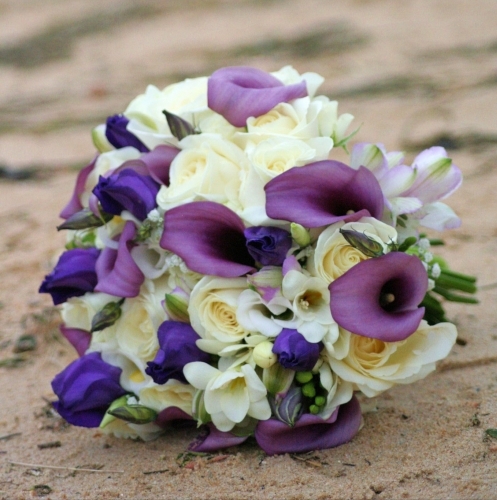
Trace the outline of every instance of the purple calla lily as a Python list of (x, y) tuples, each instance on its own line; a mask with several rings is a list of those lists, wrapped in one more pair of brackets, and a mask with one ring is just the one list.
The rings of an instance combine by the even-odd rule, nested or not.
[(143, 274), (134, 261), (130, 252), (134, 245), (133, 241), (136, 235), (136, 228), (133, 222), (129, 221), (125, 224), (124, 229), (119, 238), (119, 245), (117, 250), (107, 247), (103, 249), (96, 263), (96, 270), (98, 281), (95, 291), (102, 292), (118, 297), (134, 297), (138, 295), (140, 290), (141, 285), (145, 279)]
[(53, 391), (60, 399), (52, 405), (65, 420), (73, 425), (85, 427), (98, 427), (108, 408), (113, 401), (126, 393), (119, 383), (121, 369), (103, 361), (100, 353), (92, 352), (81, 357), (74, 361), (53, 379), (52, 384)]
[(269, 111), (282, 102), (288, 102), (297, 98), (308, 96), (307, 87), (305, 81), (295, 84), (286, 86), (279, 80), (270, 74), (255, 68), (240, 66), (238, 67), (228, 67), (215, 71), (208, 80), (208, 107), (223, 116), (228, 122), (237, 127), (244, 127), (248, 118), (261, 116)]
[(224, 432), (217, 429), (213, 424), (210, 423), (203, 428), (204, 433), (197, 437), (197, 439), (189, 445), (188, 449), (195, 452), (208, 453), (217, 451), (221, 449), (227, 448), (241, 444), (247, 440), (248, 436), (237, 436), (229, 432)]
[(75, 349), (80, 357), (84, 355), (90, 344), (91, 340), (91, 333), (85, 330), (74, 328), (70, 328), (63, 324), (59, 328), (62, 334), (69, 342)]
[(243, 222), (233, 211), (218, 203), (207, 201), (198, 201), (176, 207), (166, 212), (164, 216), (164, 230), (160, 242), (161, 247), (178, 255), (184, 260), (190, 270), (203, 274), (224, 277), (235, 277), (244, 275), (254, 270), (254, 261), (247, 250)]
[(171, 163), (180, 151), (178, 148), (172, 146), (160, 145), (150, 152), (143, 155), (140, 159), (146, 166), (151, 177), (160, 184), (168, 186), (169, 184), (169, 172)]
[(136, 136), (127, 130), (127, 126), (129, 121), (125, 116), (117, 114), (107, 118), (105, 134), (107, 139), (111, 145), (118, 149), (129, 146), (133, 147), (141, 152), (148, 152), (149, 150)]
[(67, 219), (84, 208), (81, 202), (81, 196), (85, 189), (85, 185), (88, 177), (93, 170), (95, 166), (98, 156), (96, 156), (93, 161), (81, 170), (78, 174), (76, 182), (72, 196), (70, 200), (63, 209), (60, 213), (59, 216), (64, 219)]
[(196, 424), (192, 416), (191, 416), (179, 408), (178, 407), (170, 406), (161, 411), (154, 422), (157, 425), (163, 428), (167, 428), (173, 423), (177, 422), (186, 423), (186, 424), (191, 423), (194, 427)]
[(428, 279), (426, 271), (418, 257), (399, 252), (393, 252), (385, 255), (360, 262), (350, 269), (346, 273), (329, 285), (331, 314), (338, 325), (352, 333), (389, 342), (401, 341), (416, 331), (424, 315), (424, 308), (419, 306), (427, 291)]
[(269, 217), (294, 222), (310, 228), (328, 225), (339, 221), (354, 222), (365, 216), (372, 216), (380, 220), (383, 212), (383, 195), (380, 186), (373, 173), (364, 167), (355, 170), (340, 162), (331, 160), (326, 160), (309, 164), (302, 167), (291, 169), (274, 178), (265, 186), (266, 196), (266, 211)]
[(255, 437), (260, 447), (269, 455), (288, 453), (302, 453), (322, 449), (326, 449), (338, 446), (351, 440), (359, 430), (362, 418), (360, 406), (358, 401), (354, 396), (351, 401), (337, 408), (328, 419), (324, 420), (317, 415), (303, 414), (293, 427), (279, 420), (272, 418), (268, 420), (258, 422), (255, 432)]

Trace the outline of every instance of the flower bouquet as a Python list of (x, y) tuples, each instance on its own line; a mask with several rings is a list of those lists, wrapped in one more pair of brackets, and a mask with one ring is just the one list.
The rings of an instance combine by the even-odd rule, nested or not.
[[(337, 112), (337, 102), (316, 93), (324, 78), (314, 73), (299, 74), (290, 66), (271, 74), (250, 67), (227, 67), (201, 78), (188, 79), (160, 90), (152, 86), (131, 102), (123, 114), (110, 117), (91, 134), (99, 154), (78, 175), (72, 198), (59, 215), (65, 220), (57, 229), (67, 231), (67, 245), (53, 271), (44, 279), (39, 292), (51, 294), (54, 304), (62, 304), (62, 332), (81, 356), (57, 375), (51, 384), (58, 399), (53, 406), (69, 423), (125, 437), (154, 439), (178, 420), (192, 421), (205, 430), (190, 447), (197, 451), (211, 451), (238, 444), (252, 436), (267, 454), (301, 452), (337, 446), (351, 439), (362, 425), (361, 409), (356, 394), (373, 397), (397, 384), (407, 384), (423, 378), (449, 353), (456, 340), (456, 327), (447, 321), (439, 298), (474, 303), (475, 278), (451, 271), (442, 259), (434, 256), (424, 231), (457, 228), (461, 220), (441, 201), (461, 185), (461, 173), (441, 147), (429, 148), (407, 165), (401, 152), (389, 152), (380, 144), (355, 143), (348, 153), (347, 144), (356, 132), (347, 132), (354, 116)], [(335, 159), (340, 148), (350, 155), (347, 165)]]

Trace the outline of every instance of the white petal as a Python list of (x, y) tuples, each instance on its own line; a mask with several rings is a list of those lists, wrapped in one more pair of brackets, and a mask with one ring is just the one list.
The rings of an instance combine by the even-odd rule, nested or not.
[(203, 362), (192, 362), (186, 364), (183, 369), (184, 376), (190, 384), (198, 389), (205, 390), (209, 381), (220, 373), (217, 369)]

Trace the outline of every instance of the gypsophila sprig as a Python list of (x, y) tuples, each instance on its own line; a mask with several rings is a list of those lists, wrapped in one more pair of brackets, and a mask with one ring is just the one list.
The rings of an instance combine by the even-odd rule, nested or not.
[[(173, 430), (173, 420), (191, 420), (203, 427), (202, 437), (192, 442), (191, 449), (200, 453), (240, 444), (252, 435), (266, 453), (304, 452), (337, 446), (351, 440), (361, 427), (361, 409), (355, 392), (371, 398), (394, 386), (419, 381), (435, 369), (435, 363), (448, 355), (457, 338), (456, 326), (446, 321), (441, 300), (475, 302), (476, 278), (452, 271), (434, 251), (424, 231), (457, 228), (461, 220), (443, 201), (462, 184), (462, 175), (442, 147), (433, 147), (418, 154), (409, 166), (400, 152), (388, 153), (382, 145), (349, 142), (359, 129), (351, 127), (353, 115), (338, 113), (338, 103), (316, 92), (324, 79), (316, 73), (300, 74), (289, 65), (272, 74), (250, 67), (221, 68), (209, 77), (188, 79), (160, 90), (151, 85), (125, 109), (94, 129), (92, 137), (99, 154), (80, 173), (58, 229), (67, 231), (67, 249), (39, 288), (61, 306), (62, 332), (81, 356), (55, 377), (52, 386), (58, 399), (54, 406), (68, 422), (120, 436), (148, 440)], [(337, 161), (338, 147), (351, 152), (348, 162)]]

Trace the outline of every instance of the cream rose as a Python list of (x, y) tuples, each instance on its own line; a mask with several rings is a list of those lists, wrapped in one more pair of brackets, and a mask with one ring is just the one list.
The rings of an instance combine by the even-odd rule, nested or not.
[(161, 187), (157, 197), (157, 202), (161, 208), (168, 209), (178, 205), (197, 200), (208, 200), (226, 204), (238, 204), (238, 197), (241, 170), (247, 168), (247, 161), (243, 151), (231, 142), (213, 134), (190, 135), (180, 142), (180, 146), (186, 148), (176, 156), (171, 165), (170, 172), (170, 185)]
[[(240, 295), (247, 287), (247, 282), (245, 278), (233, 278), (229, 279), (209, 276), (205, 276), (192, 290), (188, 309), (191, 325), (201, 338), (209, 342), (198, 341), (197, 345), (202, 349), (216, 354), (226, 346), (241, 342), (250, 332), (241, 326), (237, 319), (237, 306)], [(212, 345), (212, 351), (208, 346)]]
[(424, 378), (431, 372), (435, 370), (435, 363), (448, 355), (456, 340), (457, 334), (456, 327), (450, 323), (441, 323), (431, 327), (423, 320), (418, 330), (406, 339), (398, 342), (384, 342), (379, 340), (348, 333), (349, 352), (343, 359), (339, 360), (330, 357), (329, 362), (333, 371), (344, 380), (353, 383), (355, 388), (362, 391), (366, 396), (371, 397), (375, 396), (397, 384), (408, 384)]
[(151, 381), (138, 392), (140, 403), (159, 412), (169, 407), (178, 407), (189, 415), (192, 415), (192, 403), (195, 390), (191, 385), (183, 383), (173, 379), (169, 379), (165, 384), (159, 385)]
[(363, 217), (357, 222), (346, 223), (340, 222), (331, 225), (324, 231), (320, 235), (317, 240), (315, 252), (310, 256), (307, 268), (312, 275), (319, 277), (328, 283), (332, 282), (358, 263), (369, 258), (359, 250), (353, 247), (348, 243), (340, 232), (340, 229), (344, 229), (353, 230), (365, 235), (381, 244), (384, 250), (387, 250), (388, 243), (397, 242), (397, 233), (395, 229), (371, 217)]

